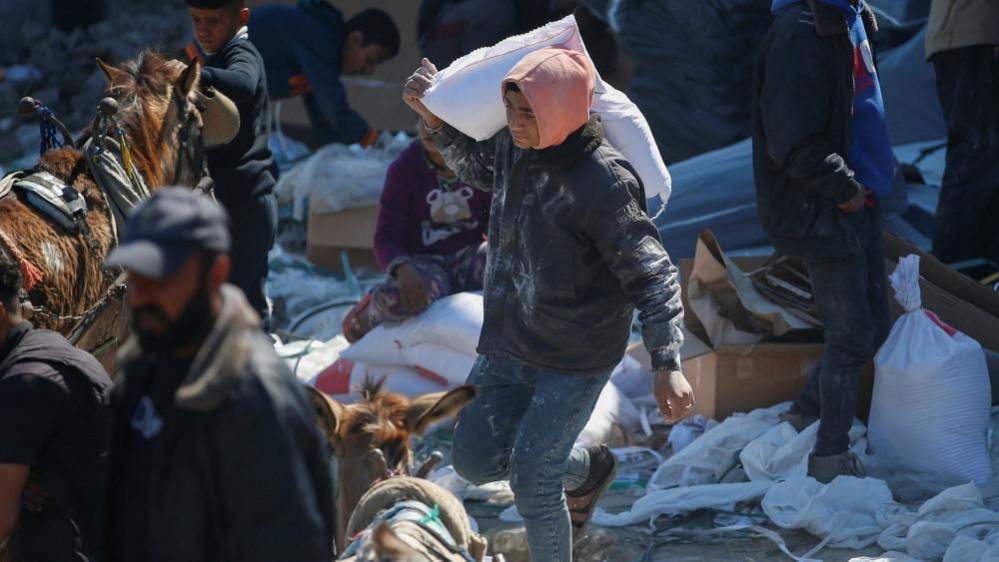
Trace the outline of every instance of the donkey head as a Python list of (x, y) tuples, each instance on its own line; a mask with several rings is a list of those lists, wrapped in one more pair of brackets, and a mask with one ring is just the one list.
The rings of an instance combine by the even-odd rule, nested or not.
[(374, 484), (395, 474), (409, 474), (412, 469), (412, 455), (409, 443), (411, 436), (421, 434), (432, 424), (454, 415), (476, 396), (476, 392), (473, 386), (464, 386), (449, 391), (427, 395), (411, 400), (401, 395), (383, 391), (384, 379), (376, 382), (366, 379), (361, 390), (362, 401), (356, 404), (345, 405), (333, 400), (314, 388), (308, 387), (310, 397), (317, 414), (320, 425), (333, 448), (337, 466), (337, 543), (342, 544), (347, 523), (361, 496)]

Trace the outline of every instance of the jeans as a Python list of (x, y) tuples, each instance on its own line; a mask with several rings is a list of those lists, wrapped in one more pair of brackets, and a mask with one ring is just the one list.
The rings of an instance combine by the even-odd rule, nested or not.
[(461, 476), (477, 485), (509, 478), (517, 508), (525, 521), (531, 559), (540, 562), (570, 562), (572, 558), (571, 526), (564, 491), (579, 488), (586, 481), (589, 470), (589, 456), (585, 449), (573, 449), (573, 444), (588, 420), (602, 389), (609, 379), (611, 370), (588, 374), (554, 372), (521, 364), (512, 360), (484, 354), (478, 358), (467, 382), (478, 387), (479, 396), (460, 412), (455, 432), (453, 451), (454, 468)]
[(948, 151), (936, 216), (933, 254), (946, 263), (984, 257), (999, 263), (999, 184), (999, 129), (999, 45), (977, 45), (940, 52), (932, 57), (936, 72), (938, 92), (948, 128)]
[(886, 338), (889, 325), (889, 307), (884, 262), (884, 250), (879, 209), (866, 208), (854, 219), (860, 224), (861, 242), (865, 254), (839, 258), (807, 258), (806, 262), (816, 302), (823, 325), (826, 345), (818, 368), (814, 370), (802, 394), (792, 408), (793, 412), (820, 418), (820, 423), (814, 455), (821, 456), (841, 454), (849, 449), (849, 433), (855, 413), (860, 375), (863, 368)]

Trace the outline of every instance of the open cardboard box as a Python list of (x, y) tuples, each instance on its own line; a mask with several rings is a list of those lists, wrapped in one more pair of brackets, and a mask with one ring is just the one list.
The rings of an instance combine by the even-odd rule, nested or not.
[(307, 225), (307, 240), (306, 255), (312, 263), (336, 272), (343, 273), (342, 254), (346, 254), (352, 268), (366, 267), (378, 269), (373, 250), (373, 243), (379, 207), (376, 205), (333, 212), (324, 212), (310, 209)]
[[(711, 347), (704, 329), (697, 317), (688, 312), (684, 316), (684, 344), (681, 350), (682, 369), (693, 389), (696, 401), (695, 412), (709, 418), (721, 420), (736, 412), (746, 412), (797, 398), (804, 386), (809, 374), (820, 358), (824, 345), (820, 343), (764, 343), (745, 345)], [(733, 262), (744, 271), (758, 268), (766, 262), (767, 257), (734, 257)], [(628, 353), (646, 369), (650, 369), (650, 358), (646, 349), (641, 343), (630, 346)], [(684, 286), (682, 297), (685, 310), (690, 310), (685, 285), (693, 266), (693, 260), (685, 259), (678, 263)]]
[[(818, 361), (823, 349), (823, 344), (770, 343), (712, 348), (689, 330), (684, 329), (685, 342), (681, 352), (683, 372), (692, 386), (696, 402), (694, 411), (706, 417), (721, 420), (736, 412), (745, 412), (795, 399), (802, 389), (812, 368)], [(646, 370), (650, 370), (650, 357), (642, 343), (631, 345), (628, 351)]]
[[(687, 313), (684, 317), (685, 344), (681, 351), (682, 367), (695, 392), (697, 413), (720, 420), (732, 413), (770, 406), (796, 397), (803, 387), (812, 368), (820, 359), (824, 343), (765, 343), (743, 346), (722, 346), (713, 350), (708, 343), (704, 328), (693, 314)], [(933, 257), (905, 241), (889, 234), (886, 238), (886, 273), (891, 274), (901, 256), (912, 254), (920, 255), (921, 289), (923, 307), (934, 312), (944, 321), (978, 341), (986, 349), (999, 352), (999, 295), (941, 263)], [(861, 378), (857, 415), (865, 421), (870, 409), (874, 375), (873, 364), (869, 364)], [(734, 263), (745, 271), (757, 269), (766, 262), (767, 257), (733, 257)], [(649, 356), (641, 343), (629, 348), (629, 354), (649, 369)], [(693, 265), (693, 260), (680, 260), (679, 267), (685, 285)], [(892, 323), (903, 313), (892, 297)], [(689, 310), (685, 287), (682, 296), (685, 308)]]

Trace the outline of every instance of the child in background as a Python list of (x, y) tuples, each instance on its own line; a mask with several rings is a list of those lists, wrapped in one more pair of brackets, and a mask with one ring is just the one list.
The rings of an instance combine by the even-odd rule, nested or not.
[(464, 185), (447, 166), (422, 122), (418, 127), (420, 138), (402, 152), (389, 168), (380, 202), (380, 209), (374, 243), (375, 254), (379, 264), (390, 277), (389, 281), (377, 287), (360, 302), (348, 316), (344, 324), (344, 335), (350, 341), (356, 341), (376, 326), (387, 321), (399, 321), (420, 313), (436, 300), (455, 293), (482, 289), (486, 257), (485, 233), (488, 223), (491, 195)]
[(204, 56), (205, 66), (201, 73), (200, 86), (214, 88), (231, 98), (239, 110), (240, 130), (232, 143), (207, 151), (209, 171), (215, 183), (215, 196), (232, 217), (230, 226), (233, 245), (231, 252), (232, 268), (229, 281), (244, 292), (251, 305), (266, 322), (269, 316), (264, 287), (268, 271), (268, 254), (274, 242), (277, 223), (277, 204), (272, 191), (276, 181), (272, 174), (273, 158), (268, 146), (270, 123), (269, 101), (262, 57), (248, 38), (247, 25), (249, 14), (245, 0), (187, 0), (191, 16), (195, 39)]

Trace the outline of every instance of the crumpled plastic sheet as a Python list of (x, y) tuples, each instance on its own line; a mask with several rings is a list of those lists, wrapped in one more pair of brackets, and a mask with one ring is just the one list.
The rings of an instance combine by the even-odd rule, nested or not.
[(876, 557), (867, 557), (867, 556), (851, 558), (848, 562), (923, 562), (923, 561), (913, 558), (904, 553), (895, 551), (890, 551)]
[(592, 520), (595, 524), (610, 527), (623, 527), (648, 522), (662, 515), (674, 515), (704, 509), (732, 511), (738, 503), (759, 501), (773, 484), (766, 482), (740, 482), (691, 486), (651, 491), (645, 496), (637, 500), (629, 511), (616, 514), (612, 514), (598, 508)]
[(752, 441), (777, 425), (779, 415), (788, 409), (788, 404), (784, 403), (770, 408), (756, 410), (747, 414), (735, 414), (708, 431), (688, 446), (665, 461), (655, 473), (649, 483), (650, 490), (718, 483), (738, 463), (740, 452)]
[(513, 493), (507, 481), (501, 481), (478, 485), (473, 484), (456, 473), (453, 466), (448, 465), (435, 470), (428, 476), (428, 480), (448, 490), (461, 500), (486, 501), (492, 501), (496, 503), (513, 503)]
[(310, 385), (316, 376), (339, 359), (341, 353), (351, 345), (341, 334), (326, 342), (315, 340), (298, 340), (287, 343), (275, 342), (275, 351), (285, 362), (299, 381)]
[(718, 421), (711, 419), (705, 419), (701, 414), (686, 419), (672, 426), (668, 437), (668, 441), (674, 454), (682, 450), (699, 438), (706, 431), (718, 425)]
[(297, 220), (304, 220), (308, 207), (327, 212), (333, 212), (356, 207), (368, 206), (377, 203), (382, 190), (387, 169), (401, 151), (412, 143), (412, 138), (402, 131), (394, 136), (384, 131), (376, 144), (366, 149), (356, 145), (331, 144), (322, 148), (307, 159), (295, 165), (280, 177), (274, 191), (280, 203), (294, 202), (293, 216)]
[[(369, 271), (357, 271), (353, 277), (347, 278), (334, 276), (319, 269), (303, 257), (286, 252), (276, 245), (269, 255), (270, 269), (267, 284), (267, 296), (275, 304), (272, 330), (287, 331), (297, 338), (327, 341), (341, 333), (342, 320), (346, 313), (370, 288), (385, 280), (383, 275)], [(327, 307), (339, 302), (339, 306)]]
[[(887, 550), (886, 561), (941, 560), (945, 562), (999, 560), (999, 477), (982, 489), (971, 484), (947, 488), (917, 508), (898, 502), (887, 481), (874, 477), (865, 478), (841, 477), (826, 486), (806, 476), (807, 458), (817, 438), (817, 423), (798, 434), (786, 423), (778, 424), (777, 415), (788, 407), (784, 404), (727, 419), (660, 466), (647, 495), (637, 500), (628, 512), (611, 514), (598, 509), (593, 523), (615, 527), (648, 523), (663, 515), (676, 515), (701, 509), (729, 511), (739, 503), (760, 501), (765, 515), (775, 524), (786, 529), (803, 529), (820, 538), (819, 543), (799, 557), (781, 547), (790, 558), (803, 561), (815, 560), (824, 547), (861, 549), (875, 544)], [(863, 453), (866, 446), (866, 428), (856, 420), (851, 431), (851, 450), (861, 456), (868, 467), (884, 471), (900, 469), (879, 465)], [(746, 482), (715, 482), (739, 462)], [(993, 430), (999, 423), (999, 408), (993, 411)], [(999, 466), (999, 451), (993, 446), (993, 461)], [(779, 535), (767, 537), (780, 545)], [(876, 474), (891, 479), (893, 473)], [(733, 525), (745, 531), (746, 525)]]

